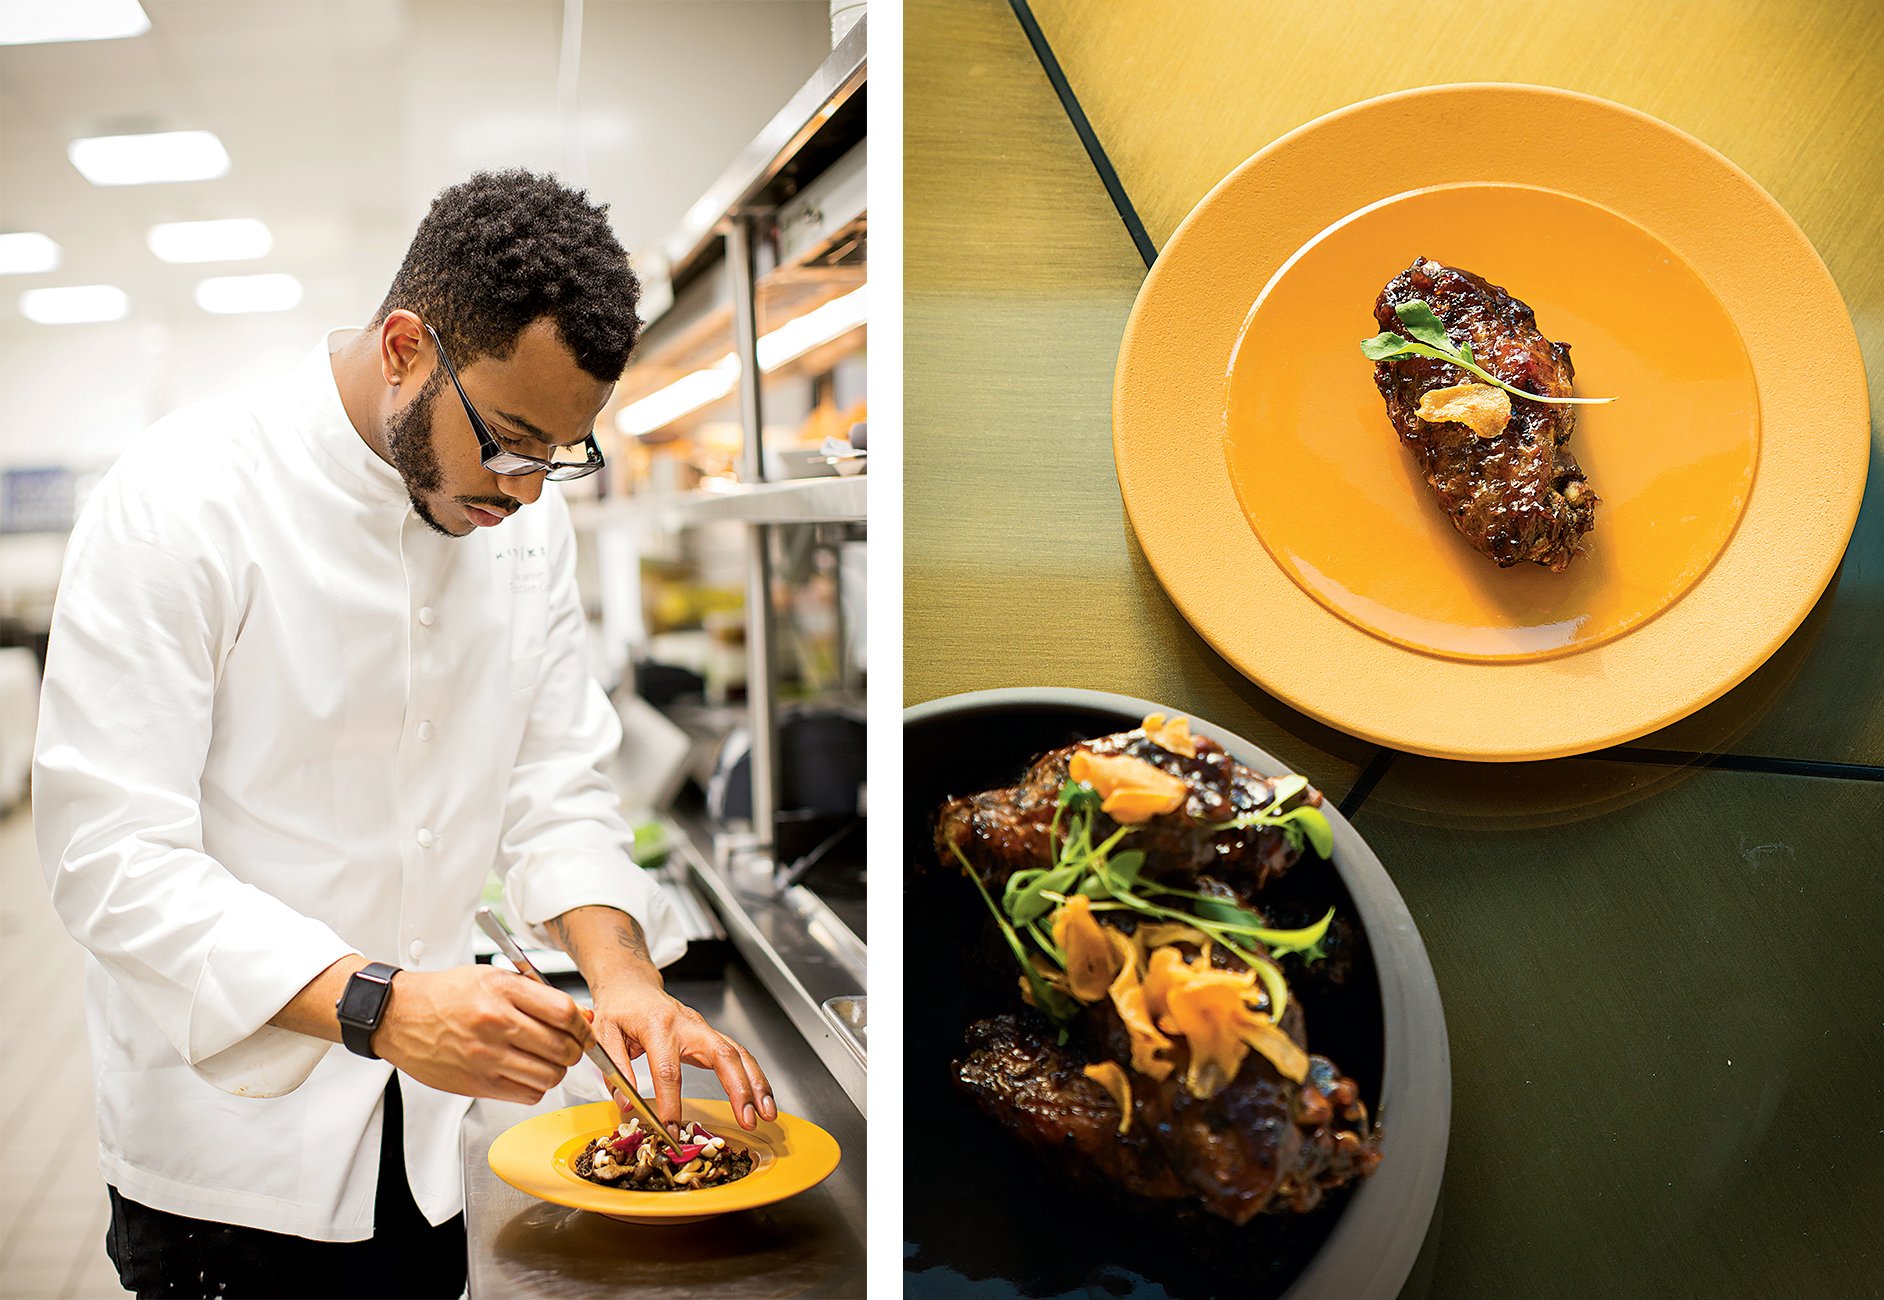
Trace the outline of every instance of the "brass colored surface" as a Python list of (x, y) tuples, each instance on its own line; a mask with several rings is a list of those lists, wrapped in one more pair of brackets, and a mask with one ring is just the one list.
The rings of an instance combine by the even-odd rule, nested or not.
[(1333, 798), (1344, 794), (1372, 748), (1312, 722), (1262, 693), (1211, 652), (1170, 606), (1126, 527), (1111, 459), (1110, 386), (1118, 342), (1145, 268), (1009, 8), (993, 0), (954, 4), (925, 0), (906, 9), (905, 204), (905, 703), (976, 689), (1028, 685), (1076, 686), (1132, 694), (1208, 717), (1297, 766)]

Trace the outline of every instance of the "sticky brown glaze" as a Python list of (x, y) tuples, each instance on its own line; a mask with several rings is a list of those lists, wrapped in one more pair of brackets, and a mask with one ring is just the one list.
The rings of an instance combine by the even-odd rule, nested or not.
[[(956, 1066), (957, 1083), (994, 1121), (1023, 1142), (1050, 1156), (1068, 1177), (1151, 1199), (1188, 1201), (1238, 1225), (1262, 1213), (1304, 1213), (1318, 1206), (1326, 1191), (1367, 1176), (1379, 1162), (1378, 1137), (1358, 1099), (1358, 1088), (1325, 1058), (1311, 1055), (1308, 1079), (1299, 1086), (1285, 1079), (1261, 1055), (1252, 1052), (1235, 1079), (1212, 1097), (1200, 1100), (1183, 1087), (1183, 1047), (1173, 1073), (1162, 1082), (1132, 1073), (1132, 1126), (1121, 1135), (1119, 1105), (1105, 1089), (1082, 1073), (1087, 1059), (1117, 1059), (1124, 1033), (1108, 1007), (1088, 1008), (1073, 1045), (1061, 1048), (1038, 1019), (998, 1016), (977, 1022), (967, 1032), (968, 1056)], [(1300, 1012), (1285, 1017), (1285, 1028), (1299, 1044), (1302, 1038)], [(1116, 1036), (1112, 1052), (1102, 1044)]]
[(1033, 1023), (1003, 1014), (971, 1024), (966, 1033), (967, 1056), (955, 1065), (957, 1085), (1013, 1137), (1059, 1161), (1061, 1169), (1081, 1182), (1096, 1178), (1154, 1199), (1179, 1198), (1186, 1191), (1142, 1126), (1123, 1136), (1118, 1133), (1121, 1109), (1104, 1087), (1083, 1074), (1083, 1064)]
[[(1512, 416), (1502, 434), (1481, 439), (1463, 424), (1423, 422), (1415, 413), (1424, 394), (1435, 389), (1484, 381), (1452, 364), (1424, 358), (1376, 362), (1375, 379), (1398, 437), (1415, 456), (1426, 479), (1453, 525), (1474, 547), (1504, 568), (1527, 561), (1561, 572), (1576, 554), (1581, 538), (1593, 528), (1596, 498), (1568, 446), (1575, 426), (1575, 407), (1511, 399)], [(1472, 273), (1422, 258), (1385, 285), (1374, 313), (1381, 329), (1411, 337), (1394, 308), (1413, 299), (1425, 301), (1445, 326), (1450, 341), (1469, 343), (1476, 363), (1517, 389), (1547, 396), (1572, 396), (1573, 369), (1568, 345), (1545, 340), (1528, 305)]]
[[(958, 847), (985, 884), (996, 892), (1013, 871), (1053, 865), (1051, 826), (1073, 752), (1082, 748), (1098, 755), (1126, 755), (1141, 759), (1185, 781), (1188, 792), (1183, 808), (1135, 826), (1126, 846), (1146, 852), (1146, 875), (1176, 885), (1205, 874), (1226, 883), (1245, 903), (1266, 884), (1285, 873), (1300, 855), (1273, 826), (1222, 831), (1212, 827), (1269, 806), (1274, 783), (1236, 762), (1213, 739), (1195, 735), (1195, 758), (1165, 750), (1139, 729), (1105, 736), (1049, 752), (1030, 767), (1018, 785), (950, 800), (938, 814), (935, 841), (938, 861), (946, 867), (959, 865), (952, 850)], [(1102, 812), (1094, 815), (1094, 842), (1110, 835), (1119, 825)], [(1311, 786), (1289, 803), (1320, 806), (1323, 796)]]

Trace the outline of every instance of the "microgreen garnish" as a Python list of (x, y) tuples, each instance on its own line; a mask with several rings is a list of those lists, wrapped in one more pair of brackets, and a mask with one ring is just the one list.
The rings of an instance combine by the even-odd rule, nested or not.
[(1298, 853), (1307, 841), (1323, 859), (1331, 857), (1333, 848), (1332, 829), (1321, 809), (1304, 804), (1284, 811), (1282, 805), (1307, 787), (1307, 780), (1297, 773), (1281, 779), (1272, 790), (1269, 804), (1261, 810), (1215, 825), (1213, 829), (1224, 830), (1271, 826), (1279, 828)]
[(1396, 316), (1411, 334), (1411, 338), (1389, 330), (1361, 342), (1361, 350), (1369, 360), (1380, 362), (1419, 356), (1450, 363), (1517, 397), (1544, 404), (1604, 404), (1617, 400), (1612, 397), (1552, 397), (1529, 392), (1507, 383), (1477, 364), (1468, 342), (1457, 344), (1451, 342), (1443, 324), (1425, 301), (1415, 299), (1395, 306)]
[[(1027, 940), (1055, 967), (1065, 970), (1067, 961), (1044, 922), (1073, 895), (1085, 895), (1094, 911), (1132, 911), (1144, 922), (1174, 922), (1189, 926), (1236, 955), (1258, 975), (1269, 997), (1271, 1017), (1279, 1021), (1288, 1003), (1287, 986), (1276, 959), (1297, 952), (1307, 961), (1319, 960), (1333, 908), (1316, 924), (1291, 930), (1270, 928), (1259, 914), (1223, 898), (1168, 886), (1143, 878), (1144, 851), (1118, 847), (1136, 827), (1122, 826), (1096, 844), (1093, 838), (1100, 798), (1090, 786), (1069, 780), (1062, 785), (1048, 833), (1055, 857), (1053, 866), (1011, 873), (998, 906), (957, 844), (950, 846), (965, 873), (973, 880), (1021, 967), (1035, 1005), (1063, 1027), (1073, 1016), (1078, 1003), (1043, 980)], [(1308, 787), (1305, 779), (1293, 775), (1278, 782), (1265, 809), (1209, 829), (1277, 826), (1299, 852), (1306, 839), (1324, 858), (1332, 853), (1332, 834), (1324, 814), (1306, 805), (1284, 811), (1282, 805)]]
[[(1063, 1025), (1071, 1019), (1078, 1005), (1069, 997), (1052, 988), (1044, 981), (1028, 956), (1014, 928), (996, 906), (977, 873), (963, 854), (959, 846), (951, 842), (950, 846), (963, 870), (973, 882), (1020, 965), (1037, 1007), (1057, 1023)], [(1051, 946), (1031, 927), (1029, 933), (1044, 947)], [(1060, 956), (1055, 962), (1064, 968), (1064, 959)]]

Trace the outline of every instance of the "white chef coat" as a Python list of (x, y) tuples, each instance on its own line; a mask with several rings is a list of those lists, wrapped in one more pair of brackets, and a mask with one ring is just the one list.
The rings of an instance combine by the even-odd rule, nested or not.
[[(587, 667), (568, 507), (554, 488), (499, 525), (451, 540), (418, 520), (399, 476), (362, 441), (342, 407), (328, 355), (350, 332), (335, 331), (288, 375), (175, 413), (146, 431), (98, 485), (71, 537), (52, 627), (33, 775), (38, 847), (56, 911), (90, 955), (87, 1000), (103, 1176), (131, 1200), (176, 1213), (335, 1242), (371, 1237), (384, 1091), (392, 1066), (266, 1023), (312, 978), (350, 951), (420, 971), (470, 962), (473, 913), (489, 871), (503, 877), (506, 914), (548, 944), (540, 923), (580, 904), (608, 904), (639, 919), (659, 965), (685, 950), (677, 918), (655, 882), (630, 861), (631, 834), (601, 768), (620, 746), (620, 721)], [(459, 1126), (470, 1101), (401, 1077), (406, 1168), (417, 1205), (435, 1225), (463, 1209)]]

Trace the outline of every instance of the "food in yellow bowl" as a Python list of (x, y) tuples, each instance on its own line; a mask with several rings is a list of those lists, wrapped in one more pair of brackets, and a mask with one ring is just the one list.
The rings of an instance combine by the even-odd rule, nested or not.
[(631, 1117), (611, 1135), (591, 1140), (574, 1162), (575, 1173), (592, 1182), (628, 1190), (651, 1192), (684, 1191), (726, 1184), (748, 1175), (753, 1167), (753, 1157), (691, 1120), (681, 1125), (673, 1149), (664, 1149), (649, 1139), (638, 1118)]

